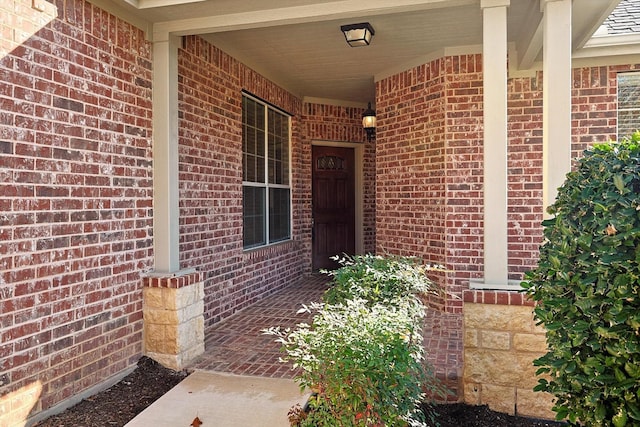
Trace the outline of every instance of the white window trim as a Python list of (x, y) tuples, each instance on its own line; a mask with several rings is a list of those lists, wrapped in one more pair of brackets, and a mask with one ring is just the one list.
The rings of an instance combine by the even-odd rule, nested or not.
[[(633, 108), (620, 108), (620, 84), (619, 75), (631, 75), (629, 74), (637, 75), (640, 79), (640, 71), (627, 71), (625, 72), (621, 72), (616, 75), (616, 124), (617, 122), (616, 131), (616, 135), (618, 140), (629, 135), (620, 135), (620, 112), (627, 111), (636, 111), (640, 112), (640, 106)], [(640, 123), (637, 127), (640, 128)]]
[[(242, 96), (250, 99), (255, 102), (262, 104), (265, 108), (265, 129), (264, 160), (266, 164), (264, 174), (264, 182), (242, 181), (242, 187), (265, 188), (265, 217), (264, 221), (265, 237), (265, 244), (262, 244), (245, 247), (243, 241), (243, 252), (251, 251), (287, 242), (293, 240), (293, 197), (292, 184), (293, 180), (292, 169), (292, 116), (284, 111), (260, 99), (243, 91)], [(288, 154), (287, 158), (288, 162), (288, 185), (278, 184), (270, 184), (268, 178), (269, 170), (268, 159), (269, 161), (268, 152), (269, 148), (268, 141), (268, 114), (270, 109), (286, 116), (288, 123), (288, 137), (287, 146)], [(288, 238), (270, 242), (269, 237), (270, 233), (269, 214), (269, 188), (289, 189), (289, 236)], [(244, 226), (244, 211), (243, 213), (243, 228)], [(242, 172), (244, 176), (244, 164)]]
[(494, 283), (486, 282), (481, 279), (473, 279), (469, 281), (469, 288), (472, 290), (495, 290), (516, 291), (520, 291), (524, 289), (521, 286), (522, 280), (508, 280), (507, 283)]

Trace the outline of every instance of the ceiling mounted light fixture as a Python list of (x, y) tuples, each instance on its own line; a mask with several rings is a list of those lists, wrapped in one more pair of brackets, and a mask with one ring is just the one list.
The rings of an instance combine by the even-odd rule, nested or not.
[(363, 113), (363, 117), (362, 121), (363, 127), (366, 133), (368, 141), (371, 142), (372, 138), (375, 134), (376, 124), (376, 115), (375, 111), (371, 108), (371, 104), (369, 101), (368, 107)]
[(344, 25), (340, 27), (343, 33), (348, 44), (352, 47), (366, 46), (370, 44), (372, 37), (375, 33), (375, 32), (371, 25), (368, 22), (356, 24)]

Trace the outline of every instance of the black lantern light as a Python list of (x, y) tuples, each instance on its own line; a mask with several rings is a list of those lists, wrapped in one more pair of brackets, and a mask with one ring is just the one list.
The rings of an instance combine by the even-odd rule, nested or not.
[(370, 142), (375, 134), (376, 122), (376, 115), (375, 111), (371, 108), (371, 104), (369, 101), (368, 107), (363, 113), (363, 117), (362, 121), (363, 127), (366, 132), (368, 141)]
[(344, 34), (346, 40), (348, 44), (352, 47), (366, 46), (370, 44), (372, 37), (375, 33), (375, 32), (371, 25), (367, 22), (368, 23), (363, 23), (346, 25), (340, 26), (341, 30)]

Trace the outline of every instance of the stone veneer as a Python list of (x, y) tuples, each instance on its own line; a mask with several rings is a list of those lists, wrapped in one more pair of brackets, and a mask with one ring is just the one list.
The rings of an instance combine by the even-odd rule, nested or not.
[(536, 325), (533, 315), (533, 302), (517, 292), (495, 291), (471, 291), (464, 292), (464, 368), (463, 372), (464, 400), (467, 404), (487, 405), (493, 410), (509, 414), (548, 419), (555, 419), (555, 413), (551, 411), (552, 398), (550, 394), (532, 391), (537, 383), (536, 369), (532, 361), (546, 353), (545, 329)]
[(192, 360), (204, 353), (204, 284), (201, 273), (197, 272), (185, 272), (187, 273), (168, 276), (153, 276), (145, 278), (143, 293), (144, 343), (145, 354), (164, 365), (175, 370), (181, 370)]

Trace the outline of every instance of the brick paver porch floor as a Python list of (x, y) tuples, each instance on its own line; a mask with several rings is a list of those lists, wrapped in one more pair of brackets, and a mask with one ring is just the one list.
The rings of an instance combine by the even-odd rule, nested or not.
[(328, 285), (329, 277), (325, 275), (315, 274), (303, 279), (300, 283), (286, 287), (205, 330), (205, 353), (192, 363), (188, 368), (230, 373), (234, 374), (280, 378), (293, 378), (295, 372), (290, 365), (280, 362), (280, 344), (276, 342), (274, 336), (261, 334), (263, 329), (274, 326), (289, 327), (293, 328), (300, 322), (310, 322), (311, 316), (307, 313), (298, 314), (297, 312), (303, 305), (314, 301), (319, 302)]
[[(317, 274), (305, 278), (298, 284), (288, 286), (205, 330), (205, 353), (192, 363), (187, 368), (245, 375), (278, 378), (293, 378), (295, 373), (289, 365), (278, 361), (281, 356), (280, 347), (273, 336), (261, 334), (262, 330), (271, 326), (292, 327), (302, 322), (310, 322), (311, 316), (307, 313), (297, 314), (303, 304), (321, 300), (321, 296), (328, 286), (329, 276)], [(437, 375), (453, 391), (462, 392), (458, 389), (462, 371), (462, 314), (450, 314), (429, 310), (425, 319), (424, 335), (427, 358), (434, 367)]]

